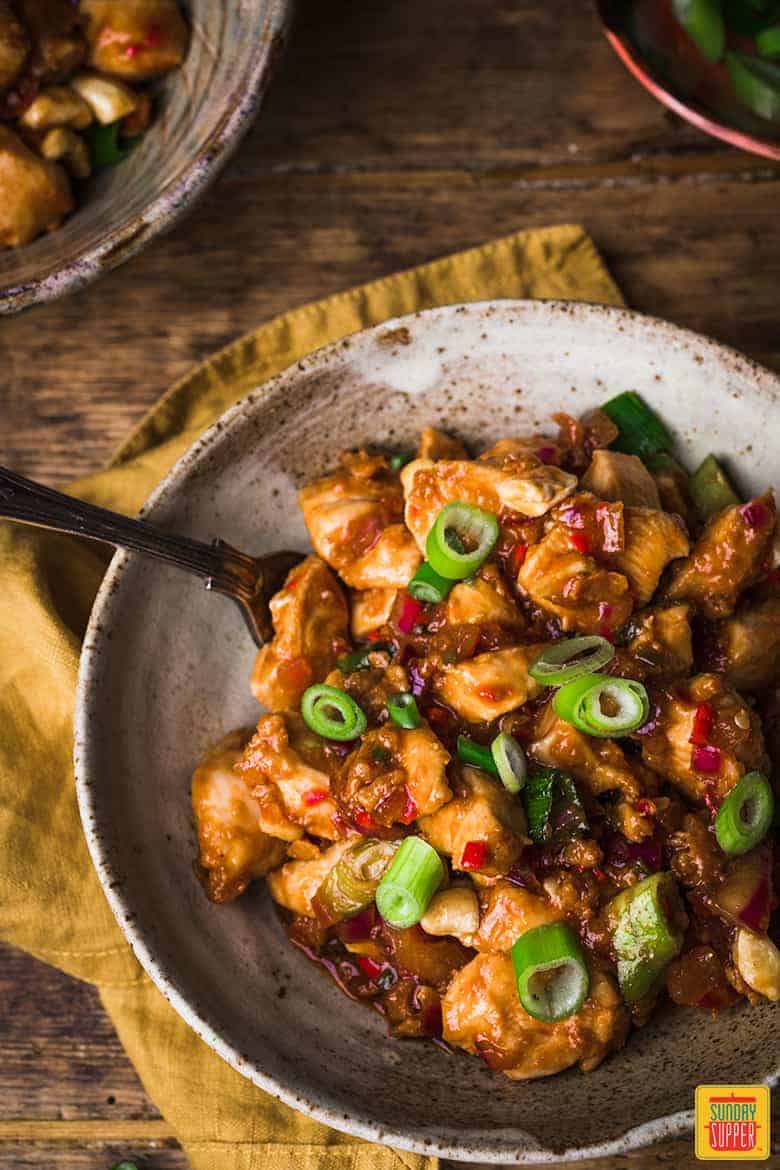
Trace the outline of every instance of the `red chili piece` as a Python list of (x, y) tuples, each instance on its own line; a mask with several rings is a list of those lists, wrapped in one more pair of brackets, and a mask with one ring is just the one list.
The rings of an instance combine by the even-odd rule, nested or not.
[(511, 557), (513, 571), (517, 573), (522, 566), (526, 558), (528, 545), (520, 543), (514, 547)]
[(325, 800), (329, 797), (329, 791), (324, 789), (313, 789), (303, 794), (303, 798), (304, 804), (308, 806), (313, 806), (318, 804)]
[(361, 831), (370, 832), (375, 829), (376, 824), (372, 816), (366, 810), (360, 809), (355, 814), (353, 818), (354, 823)]
[(398, 621), (398, 627), (401, 632), (405, 634), (409, 634), (417, 624), (423, 608), (422, 604), (406, 592), (403, 598), (402, 605)]
[(766, 508), (759, 501), (754, 501), (740, 507), (740, 514), (743, 518), (748, 526), (752, 528), (757, 528), (763, 525), (767, 518)]
[(692, 754), (692, 767), (703, 774), (714, 775), (720, 772), (722, 761), (721, 753), (719, 749), (708, 745), (709, 746), (694, 746)]
[(363, 955), (357, 956), (357, 963), (360, 969), (369, 979), (374, 980), (381, 974), (382, 965), (369, 956)]
[(401, 818), (402, 823), (407, 825), (411, 823), (417, 818), (418, 812), (418, 807), (407, 786), (406, 791), (406, 797), (404, 809)]
[(714, 710), (711, 704), (706, 701), (697, 706), (694, 716), (693, 726), (689, 742), (694, 745), (702, 747), (708, 744), (714, 720)]
[(487, 852), (487, 846), (485, 842), (481, 841), (469, 841), (465, 846), (462, 853), (460, 869), (465, 870), (479, 870), (484, 864)]
[(590, 551), (590, 542), (587, 535), (584, 532), (574, 531), (570, 533), (570, 540), (575, 549), (583, 555), (588, 555)]

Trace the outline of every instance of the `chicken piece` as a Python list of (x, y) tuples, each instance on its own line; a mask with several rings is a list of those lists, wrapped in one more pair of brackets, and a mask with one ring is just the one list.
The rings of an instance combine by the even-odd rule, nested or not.
[(78, 68), (86, 58), (87, 46), (80, 9), (72, 0), (17, 0), (17, 7), (31, 35), (33, 46), (31, 61), (32, 68), (39, 81), (44, 84), (64, 80)]
[(435, 694), (461, 718), (470, 723), (488, 722), (536, 697), (543, 690), (543, 686), (530, 677), (528, 671), (543, 649), (543, 645), (527, 645), (483, 653), (474, 658), (446, 667), (434, 677), (433, 685)]
[(522, 1080), (551, 1075), (578, 1063), (583, 1071), (593, 1070), (609, 1052), (623, 1045), (628, 1029), (628, 1014), (612, 978), (596, 970), (591, 971), (589, 996), (578, 1013), (557, 1023), (546, 1023), (529, 1016), (518, 1001), (515, 976), (511, 960), (505, 955), (480, 954), (454, 976), (443, 999), (443, 1038), (449, 1043), (483, 1057), (490, 1067), (504, 1072), (512, 1080)]
[[(765, 772), (768, 765), (759, 718), (736, 692), (727, 687), (718, 675), (702, 674), (661, 691), (656, 697), (658, 710), (652, 730), (642, 736), (642, 757), (648, 766), (680, 789), (689, 800), (696, 804), (715, 801), (717, 805), (745, 773), (755, 770)], [(710, 726), (704, 737), (706, 742), (695, 743), (703, 735), (695, 729), (698, 709), (705, 709)]]
[(681, 828), (667, 838), (667, 844), (671, 870), (680, 883), (689, 890), (701, 887), (711, 890), (718, 885), (722, 877), (726, 860), (707, 824), (695, 814), (689, 813), (684, 816)]
[(668, 513), (676, 515), (682, 519), (689, 533), (695, 533), (699, 526), (698, 518), (689, 493), (689, 476), (679, 464), (667, 455), (664, 459), (663, 464), (651, 473), (657, 488), (663, 510)]
[(398, 728), (391, 723), (365, 734), (359, 747), (347, 758), (334, 782), (334, 788), (340, 805), (360, 828), (371, 828), (372, 822), (388, 828), (397, 823), (409, 824), (420, 815), (433, 813), (451, 799), (452, 793), (447, 781), (446, 769), (451, 757), (427, 725), (411, 730)]
[(144, 81), (161, 76), (180, 66), (186, 57), (189, 43), (189, 29), (176, 0), (81, 0), (81, 8), (88, 21), (89, 63), (96, 69), (132, 82)]
[(18, 18), (9, 0), (0, 0), (0, 93), (6, 91), (19, 79), (30, 51), (31, 45), (26, 28)]
[(56, 229), (75, 206), (67, 174), (59, 164), (40, 158), (29, 149), (17, 135), (0, 124), (0, 248), (25, 245), (43, 233)]
[(403, 589), (414, 574), (422, 559), (413, 539), (402, 523), (403, 497), (398, 479), (387, 474), (385, 458), (373, 459), (363, 453), (363, 459), (348, 456), (344, 467), (304, 487), (298, 495), (304, 518), (314, 549), (354, 589)]
[(419, 925), (404, 929), (395, 928), (383, 921), (381, 925), (381, 936), (389, 952), (393, 964), (402, 976), (411, 977), (424, 986), (435, 987), (440, 993), (445, 990), (455, 971), (462, 968), (473, 956), (473, 952), (467, 949), (453, 937), (435, 937), (426, 933)]
[(237, 768), (259, 803), (261, 828), (271, 835), (289, 841), (302, 837), (304, 830), (315, 836), (332, 840), (343, 835), (337, 815), (337, 807), (330, 794), (331, 788), (328, 759), (321, 738), (309, 730), (299, 713), (289, 712), (267, 714), (261, 718)]
[(192, 806), (197, 828), (200, 855), (199, 860), (204, 876), (203, 881), (207, 895), (213, 902), (227, 902), (239, 896), (252, 880), (263, 876), (282, 862), (285, 854), (284, 843), (266, 834), (260, 826), (260, 806), (243, 777), (236, 770), (246, 738), (246, 732), (236, 731), (226, 736), (207, 753), (193, 774), (192, 783)]
[(636, 615), (633, 621), (633, 634), (627, 648), (631, 656), (640, 662), (648, 676), (671, 677), (689, 673), (693, 665), (693, 652), (689, 605), (679, 604), (674, 606), (653, 608)]
[(478, 458), (482, 460), (489, 460), (501, 459), (508, 455), (537, 457), (544, 463), (559, 466), (562, 458), (562, 449), (555, 439), (538, 433), (530, 436), (516, 437), (509, 437), (497, 440), (493, 445), (483, 451)]
[(723, 671), (729, 685), (740, 691), (763, 691), (780, 678), (780, 596), (774, 595), (762, 601), (741, 606), (733, 617), (723, 622), (715, 634), (717, 668)]
[(616, 790), (621, 792), (631, 801), (640, 795), (641, 785), (619, 745), (614, 740), (590, 737), (582, 733), (557, 715), (552, 704), (548, 702), (538, 719), (533, 740), (528, 745), (527, 752), (540, 764), (559, 768), (581, 782), (595, 795)]
[(312, 901), (326, 877), (335, 866), (344, 852), (351, 844), (360, 839), (358, 835), (352, 835), (346, 839), (336, 842), (313, 858), (289, 861), (268, 875), (267, 882), (272, 897), (277, 903), (293, 913), (308, 918), (316, 917)]
[(421, 433), (418, 449), (417, 458), (431, 460), (453, 460), (468, 459), (468, 454), (462, 443), (447, 434), (432, 427), (427, 427)]
[(522, 626), (521, 615), (497, 565), (488, 562), (472, 580), (457, 583), (446, 598), (445, 623), (450, 626), (494, 623), (510, 626)]
[(605, 449), (599, 449), (593, 452), (590, 465), (580, 482), (582, 488), (605, 500), (620, 501), (631, 507), (660, 509), (661, 503), (657, 487), (650, 473), (638, 457)]
[(622, 503), (601, 503), (589, 495), (581, 495), (556, 512), (553, 523), (543, 539), (529, 547), (517, 578), (518, 587), (537, 607), (556, 616), (563, 630), (585, 633), (601, 633), (621, 627), (633, 611), (634, 600), (626, 576), (613, 570), (609, 563), (624, 545)]
[(388, 650), (369, 650), (368, 657), (369, 666), (345, 674), (338, 669), (326, 677), (327, 684), (346, 691), (358, 704), (366, 715), (370, 723), (384, 723), (387, 719), (387, 705), (391, 696), (410, 690), (409, 676), (405, 668), (398, 663), (392, 663)]
[(759, 579), (765, 560), (771, 551), (775, 528), (776, 510), (774, 498), (770, 491), (746, 505), (735, 505), (715, 515), (704, 530), (688, 558), (675, 568), (666, 595), (669, 600), (687, 600), (693, 602), (706, 617), (713, 619), (725, 617), (732, 613), (741, 593)]
[(627, 507), (624, 511), (624, 523), (625, 543), (624, 549), (613, 557), (614, 563), (629, 580), (638, 605), (646, 605), (652, 598), (664, 569), (673, 560), (687, 556), (690, 550), (690, 544), (679, 522), (672, 515), (656, 509)]
[(472, 944), (478, 951), (493, 953), (508, 953), (520, 935), (538, 926), (561, 920), (564, 916), (550, 904), (546, 898), (505, 881), (500, 881), (485, 889), (480, 896), (481, 908), (479, 927)]
[(389, 621), (398, 593), (397, 589), (371, 589), (354, 593), (352, 597), (351, 614), (351, 631), (354, 639), (362, 640), (375, 630)]
[(465, 871), (477, 870), (482, 875), (495, 876), (505, 874), (518, 859), (527, 843), (525, 815), (520, 803), (510, 795), (500, 782), (476, 769), (464, 767), (453, 780), (454, 797), (434, 814), (419, 819), (418, 826), (421, 833), (439, 853), (450, 855), (454, 869)]
[(405, 521), (424, 554), (427, 535), (441, 509), (448, 503), (460, 501), (472, 504), (496, 515), (507, 509), (532, 517), (543, 515), (575, 489), (576, 481), (574, 477), (556, 467), (544, 464), (536, 456), (508, 454), (500, 458), (475, 461), (415, 459), (400, 472), (405, 498)]
[(619, 432), (617, 425), (600, 409), (595, 409), (585, 413), (579, 421), (563, 411), (552, 416), (559, 428), (558, 445), (562, 453), (562, 464), (580, 476), (588, 466), (596, 449), (609, 447), (618, 436)]
[(322, 681), (334, 666), (339, 656), (349, 649), (349, 614), (346, 600), (335, 576), (319, 558), (311, 555), (290, 572), (283, 587), (269, 603), (275, 633), (273, 639), (258, 650), (250, 685), (257, 700), (273, 711), (298, 707), (302, 693), (309, 685)]

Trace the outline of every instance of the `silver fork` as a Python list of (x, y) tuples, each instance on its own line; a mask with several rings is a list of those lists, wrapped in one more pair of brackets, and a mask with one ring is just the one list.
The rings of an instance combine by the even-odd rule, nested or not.
[(0, 517), (102, 542), (163, 561), (203, 578), (207, 588), (231, 598), (238, 606), (254, 641), (259, 647), (273, 635), (268, 602), (290, 570), (303, 558), (303, 554), (284, 551), (254, 558), (217, 538), (209, 545), (186, 537), (168, 533), (142, 520), (135, 519), (89, 504), (27, 479), (0, 466)]

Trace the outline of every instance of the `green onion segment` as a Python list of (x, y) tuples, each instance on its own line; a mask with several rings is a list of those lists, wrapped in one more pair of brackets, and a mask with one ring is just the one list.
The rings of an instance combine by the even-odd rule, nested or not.
[(613, 659), (616, 650), (607, 639), (599, 635), (591, 635), (562, 640), (546, 648), (529, 669), (529, 675), (538, 682), (544, 685), (563, 685), (584, 674), (596, 672)]
[(713, 63), (721, 59), (725, 46), (725, 26), (720, 4), (720, 0), (672, 0), (672, 8), (677, 19), (705, 57)]
[(756, 114), (769, 120), (776, 121), (780, 120), (780, 63), (738, 52), (726, 52), (726, 61), (736, 96)]
[(314, 904), (318, 917), (331, 924), (341, 921), (361, 912), (373, 902), (379, 882), (387, 870), (398, 848), (397, 842), (367, 838), (348, 847), (320, 885), (315, 897)]
[[(589, 674), (580, 677), (562, 687), (553, 697), (553, 707), (559, 716), (582, 732), (597, 737), (617, 736), (630, 733), (646, 722), (649, 712), (649, 700), (645, 687), (640, 683), (607, 675)], [(603, 709), (605, 700), (609, 705), (608, 710)]]
[(407, 590), (412, 597), (425, 604), (435, 604), (444, 600), (452, 589), (455, 582), (439, 575), (428, 562), (423, 562), (419, 567), (407, 585)]
[(399, 692), (390, 696), (387, 701), (388, 712), (393, 722), (402, 729), (417, 729), (421, 724), (421, 716), (414, 695), (409, 692)]
[(628, 454), (634, 454), (643, 459), (669, 450), (672, 445), (671, 436), (660, 419), (634, 391), (627, 391), (606, 402), (601, 408), (619, 429), (619, 436), (611, 443), (611, 448)]
[(773, 58), (780, 57), (780, 25), (774, 25), (763, 30), (756, 35), (756, 46), (761, 55), (766, 57)]
[(391, 470), (398, 471), (414, 459), (415, 455), (413, 451), (408, 450), (392, 454), (389, 458), (389, 466)]
[(138, 140), (138, 138), (120, 140), (120, 131), (121, 121), (105, 125), (94, 125), (88, 131), (86, 136), (89, 144), (93, 168), (98, 171), (110, 168), (116, 165), (127, 157)]
[(618, 977), (622, 994), (628, 1002), (634, 1002), (647, 994), (670, 961), (679, 953), (682, 947), (686, 919), (675, 880), (670, 872), (657, 873), (622, 891), (606, 907), (606, 919), (612, 934), (613, 946), (617, 961)]
[(456, 750), (458, 757), (462, 762), (479, 768), (493, 775), (498, 776), (499, 772), (490, 747), (483, 746), (463, 735), (457, 737)]
[(756, 771), (745, 775), (728, 793), (717, 814), (715, 821), (715, 832), (718, 843), (725, 854), (733, 856), (744, 854), (760, 843), (772, 825), (774, 813), (774, 798), (771, 786), (765, 777)]
[(527, 779), (523, 794), (529, 835), (535, 844), (563, 844), (575, 837), (586, 834), (589, 827), (580, 796), (573, 780), (568, 775), (555, 769), (543, 769)]
[(377, 641), (358, 649), (338, 659), (337, 666), (344, 673), (349, 673), (357, 670), (368, 669), (371, 665), (369, 658), (370, 654), (382, 651), (393, 654), (395, 647), (389, 642)]
[(426, 559), (437, 574), (449, 580), (462, 580), (477, 571), (491, 553), (498, 539), (499, 527), (496, 516), (473, 505), (463, 502), (452, 502), (440, 510), (428, 535), (426, 543)]
[(579, 1010), (588, 995), (590, 980), (582, 949), (574, 931), (566, 923), (556, 922), (533, 928), (519, 937), (512, 947), (512, 959), (520, 1002), (527, 1013), (536, 1019), (551, 1023), (568, 1018)]
[(525, 753), (515, 737), (508, 733), (502, 731), (492, 742), (490, 746), (490, 752), (498, 775), (507, 791), (513, 794), (519, 793), (525, 784), (527, 773), (527, 762)]
[(690, 478), (688, 486), (692, 500), (701, 519), (706, 522), (713, 516), (727, 507), (740, 503), (740, 499), (734, 490), (726, 474), (714, 456), (710, 454), (703, 461)]
[(340, 741), (349, 741), (362, 735), (367, 726), (366, 716), (352, 697), (337, 688), (324, 684), (314, 684), (304, 692), (301, 702), (301, 714), (306, 724), (311, 730), (325, 738)]
[(392, 926), (403, 929), (415, 925), (423, 916), (433, 896), (445, 878), (445, 867), (437, 851), (422, 838), (411, 836), (403, 840), (390, 866), (376, 889), (376, 906), (382, 918)]

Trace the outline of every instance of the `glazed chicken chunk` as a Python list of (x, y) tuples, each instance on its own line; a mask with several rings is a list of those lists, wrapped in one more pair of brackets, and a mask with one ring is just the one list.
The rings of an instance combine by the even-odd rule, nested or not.
[(0, 94), (9, 89), (20, 76), (30, 51), (31, 45), (28, 31), (17, 15), (9, 0), (0, 0)]
[(65, 171), (57, 164), (38, 157), (15, 133), (0, 124), (0, 248), (27, 244), (42, 233), (53, 231), (73, 209), (74, 204), (69, 181)]
[(475, 870), (491, 876), (507, 873), (520, 856), (527, 841), (525, 817), (521, 806), (511, 798), (501, 783), (475, 768), (463, 767), (453, 781), (453, 797), (434, 814), (421, 818), (419, 825), (422, 834), (438, 851), (451, 857), (453, 868), (465, 872)]
[(452, 792), (448, 784), (446, 771), (450, 756), (435, 735), (425, 725), (415, 729), (403, 729), (388, 724), (366, 734), (360, 747), (346, 759), (335, 782), (340, 803), (359, 827), (369, 827), (374, 823), (389, 827), (396, 823), (408, 824), (419, 816), (433, 813), (451, 799)]
[(752, 692), (768, 688), (780, 678), (780, 596), (771, 596), (761, 601), (742, 605), (733, 617), (723, 622), (716, 635), (715, 665), (724, 672), (727, 681), (734, 689)]
[(604, 500), (621, 501), (624, 505), (639, 508), (661, 509), (661, 503), (657, 486), (650, 473), (638, 457), (604, 449), (594, 451), (590, 466), (581, 480), (582, 487)]
[(181, 65), (186, 55), (189, 41), (189, 31), (177, 0), (81, 0), (81, 8), (86, 17), (89, 46), (89, 62), (95, 69), (131, 81), (145, 81), (162, 75)]
[(468, 723), (489, 722), (504, 713), (518, 708), (541, 692), (542, 686), (528, 675), (528, 670), (544, 647), (537, 645), (531, 645), (488, 652), (471, 659), (446, 668), (435, 676), (434, 689), (438, 697)]

